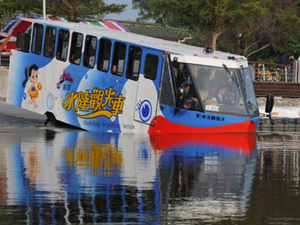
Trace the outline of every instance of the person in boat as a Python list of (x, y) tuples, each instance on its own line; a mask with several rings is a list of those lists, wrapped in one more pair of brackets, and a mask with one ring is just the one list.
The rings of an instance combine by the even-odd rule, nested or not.
[(220, 86), (217, 90), (217, 92), (212, 96), (210, 100), (217, 103), (219, 105), (230, 104), (231, 102), (229, 98), (228, 98), (226, 94), (227, 94), (227, 87), (225, 86)]
[(184, 69), (184, 64), (180, 63), (179, 66), (179, 67), (176, 74), (176, 81), (177, 87), (181, 87), (182, 85), (188, 81), (188, 77), (185, 70)]
[(50, 46), (50, 45), (46, 45), (48, 46), (45, 46), (45, 53), (44, 51), (45, 56), (49, 57), (53, 57), (53, 47)]
[(184, 90), (184, 93), (186, 97), (185, 98), (184, 107), (183, 105), (184, 109), (189, 109), (195, 107), (196, 103), (198, 102), (197, 98), (193, 97), (190, 92), (191, 90), (191, 84), (189, 83), (184, 83), (182, 86)]
[(115, 74), (117, 74), (117, 66), (115, 65), (113, 65), (112, 69), (112, 73)]

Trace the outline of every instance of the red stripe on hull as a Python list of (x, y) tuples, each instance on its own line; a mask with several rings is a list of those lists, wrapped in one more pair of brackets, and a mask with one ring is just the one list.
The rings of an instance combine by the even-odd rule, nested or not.
[(256, 131), (256, 127), (254, 123), (250, 120), (230, 125), (219, 126), (215, 127), (196, 127), (180, 125), (174, 123), (167, 120), (162, 116), (157, 116), (152, 120), (151, 124), (155, 124), (154, 126), (150, 126), (149, 130), (148, 131), (149, 134), (172, 133), (226, 133), (237, 133), (250, 132), (254, 132)]

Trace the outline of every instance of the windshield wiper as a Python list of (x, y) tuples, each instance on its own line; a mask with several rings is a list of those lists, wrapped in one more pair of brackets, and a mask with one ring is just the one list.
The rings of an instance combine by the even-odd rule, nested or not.
[(236, 76), (233, 76), (233, 75), (228, 68), (227, 65), (224, 64), (222, 65), (226, 71), (228, 75), (228, 77), (230, 77), (233, 81), (238, 88), (238, 82)]
[(227, 66), (227, 65), (224, 64), (222, 65), (227, 72), (229, 75), (230, 73), (230, 72)]

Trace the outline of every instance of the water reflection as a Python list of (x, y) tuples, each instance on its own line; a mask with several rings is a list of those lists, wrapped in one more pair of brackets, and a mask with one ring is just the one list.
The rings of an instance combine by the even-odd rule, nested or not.
[[(210, 223), (220, 221), (227, 218), (231, 219), (245, 217), (257, 161), (256, 134), (181, 135), (160, 135), (150, 137), (146, 135), (120, 135), (85, 132), (64, 132), (33, 128), (21, 130), (0, 131), (0, 205), (1, 209), (0, 216), (6, 224), (14, 224), (23, 222), (32, 223), (58, 224), (73, 223), (100, 223), (147, 224), (152, 223), (159, 224), (167, 221), (180, 224), (188, 223), (192, 220)], [(10, 216), (13, 211), (14, 217)]]
[(299, 204), (300, 200), (299, 158), (300, 148), (299, 143), (300, 137), (300, 133), (287, 132), (289, 133), (263, 133), (258, 136), (258, 147), (259, 151), (257, 168), (254, 176), (252, 189), (251, 200), (247, 212), (247, 221), (251, 221), (254, 224), (300, 224)]

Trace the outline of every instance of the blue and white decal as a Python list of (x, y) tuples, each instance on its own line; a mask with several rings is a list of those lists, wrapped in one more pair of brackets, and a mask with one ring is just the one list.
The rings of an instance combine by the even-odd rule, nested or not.
[(145, 100), (143, 101), (137, 105), (137, 106), (139, 110), (139, 115), (142, 122), (148, 122), (151, 117), (152, 113), (152, 106), (149, 100)]

